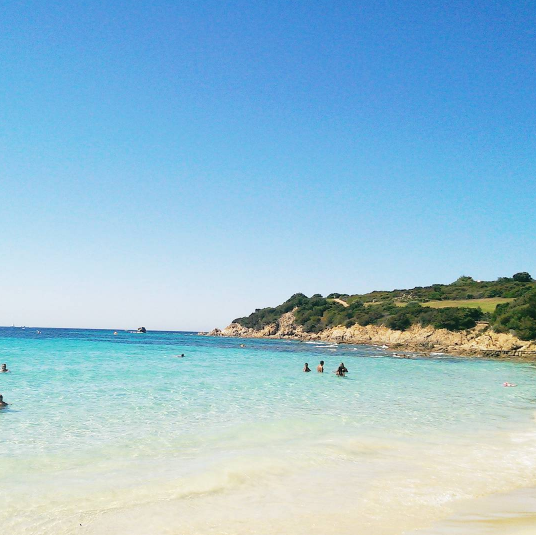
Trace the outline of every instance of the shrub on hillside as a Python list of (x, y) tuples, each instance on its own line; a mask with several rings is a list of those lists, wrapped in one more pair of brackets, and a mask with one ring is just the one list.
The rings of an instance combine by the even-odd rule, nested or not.
[(493, 326), (496, 331), (501, 332), (505, 332), (514, 331), (517, 336), (523, 340), (536, 340), (536, 288), (512, 302), (498, 305), (493, 315)]
[(409, 316), (405, 313), (400, 313), (389, 317), (386, 322), (386, 326), (390, 328), (395, 330), (404, 331), (412, 325), (412, 321)]
[(482, 309), (478, 308), (446, 307), (448, 308), (436, 309), (437, 313), (433, 316), (432, 323), (435, 328), (440, 329), (442, 328), (455, 331), (469, 329), (475, 327), (477, 321), (481, 319), (483, 315)]

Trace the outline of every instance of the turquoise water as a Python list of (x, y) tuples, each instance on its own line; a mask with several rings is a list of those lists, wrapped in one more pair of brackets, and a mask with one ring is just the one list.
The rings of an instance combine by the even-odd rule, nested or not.
[[(370, 533), (398, 533), (422, 526), (448, 514), (449, 502), (530, 486), (536, 475), (535, 431), (536, 373), (535, 365), (437, 356), (429, 358), (398, 359), (393, 352), (376, 347), (200, 337), (192, 333), (153, 332), (148, 334), (87, 330), (6, 328), (0, 329), (0, 363), (6, 362), (11, 373), (0, 375), (0, 391), (10, 406), (0, 412), (0, 463), (1, 533), (167, 533), (307, 533), (326, 533), (322, 519), (311, 520), (306, 511), (317, 503), (343, 511), (336, 533), (354, 533), (348, 520), (357, 514)], [(302, 373), (304, 361), (314, 369), (322, 358), (327, 373)], [(332, 372), (342, 360), (350, 371), (347, 378), (337, 378)], [(245, 501), (251, 505), (243, 513), (228, 513)], [(501, 387), (505, 381), (519, 384), (516, 388)]]

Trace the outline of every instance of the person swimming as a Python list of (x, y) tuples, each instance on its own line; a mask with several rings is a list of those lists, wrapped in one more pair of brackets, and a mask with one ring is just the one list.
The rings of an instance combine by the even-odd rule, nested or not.
[(177, 355), (177, 358), (184, 358), (185, 356), (185, 354), (180, 354), (182, 355)]
[(344, 377), (347, 372), (348, 374), (348, 370), (345, 366), (343, 362), (342, 361), (335, 373), (338, 376)]
[(3, 397), (4, 396), (0, 395), (0, 408), (4, 408), (4, 407), (8, 406), (8, 403), (7, 403), (3, 401)]
[(502, 384), (504, 385), (502, 386), (507, 387), (516, 387), (517, 385), (512, 383), (506, 382)]
[(317, 367), (317, 372), (319, 373), (323, 373), (324, 369), (324, 361), (322, 360)]
[(6, 364), (2, 364), (1, 366), (0, 373), (5, 373), (10, 371), (7, 369), (7, 365)]
[(311, 372), (311, 370), (308, 365), (308, 363), (305, 363), (304, 367), (303, 372)]

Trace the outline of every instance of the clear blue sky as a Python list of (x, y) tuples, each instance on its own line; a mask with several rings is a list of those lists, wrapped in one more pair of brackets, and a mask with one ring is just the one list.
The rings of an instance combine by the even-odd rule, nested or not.
[(450, 282), (463, 273), (486, 280), (523, 271), (536, 272), (536, 3), (532, 1), (238, 1), (7, 1), (0, 8), (0, 324), (126, 328), (142, 325), (155, 329), (205, 329), (223, 325), (255, 308), (278, 304), (294, 293), (357, 292)]

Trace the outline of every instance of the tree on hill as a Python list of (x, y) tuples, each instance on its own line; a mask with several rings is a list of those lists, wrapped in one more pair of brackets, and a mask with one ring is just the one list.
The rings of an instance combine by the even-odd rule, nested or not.
[(520, 272), (513, 275), (513, 280), (519, 282), (532, 282), (533, 279), (532, 279), (531, 275), (527, 272)]
[(463, 284), (470, 283), (474, 282), (474, 279), (472, 277), (464, 275), (460, 276), (453, 284)]

